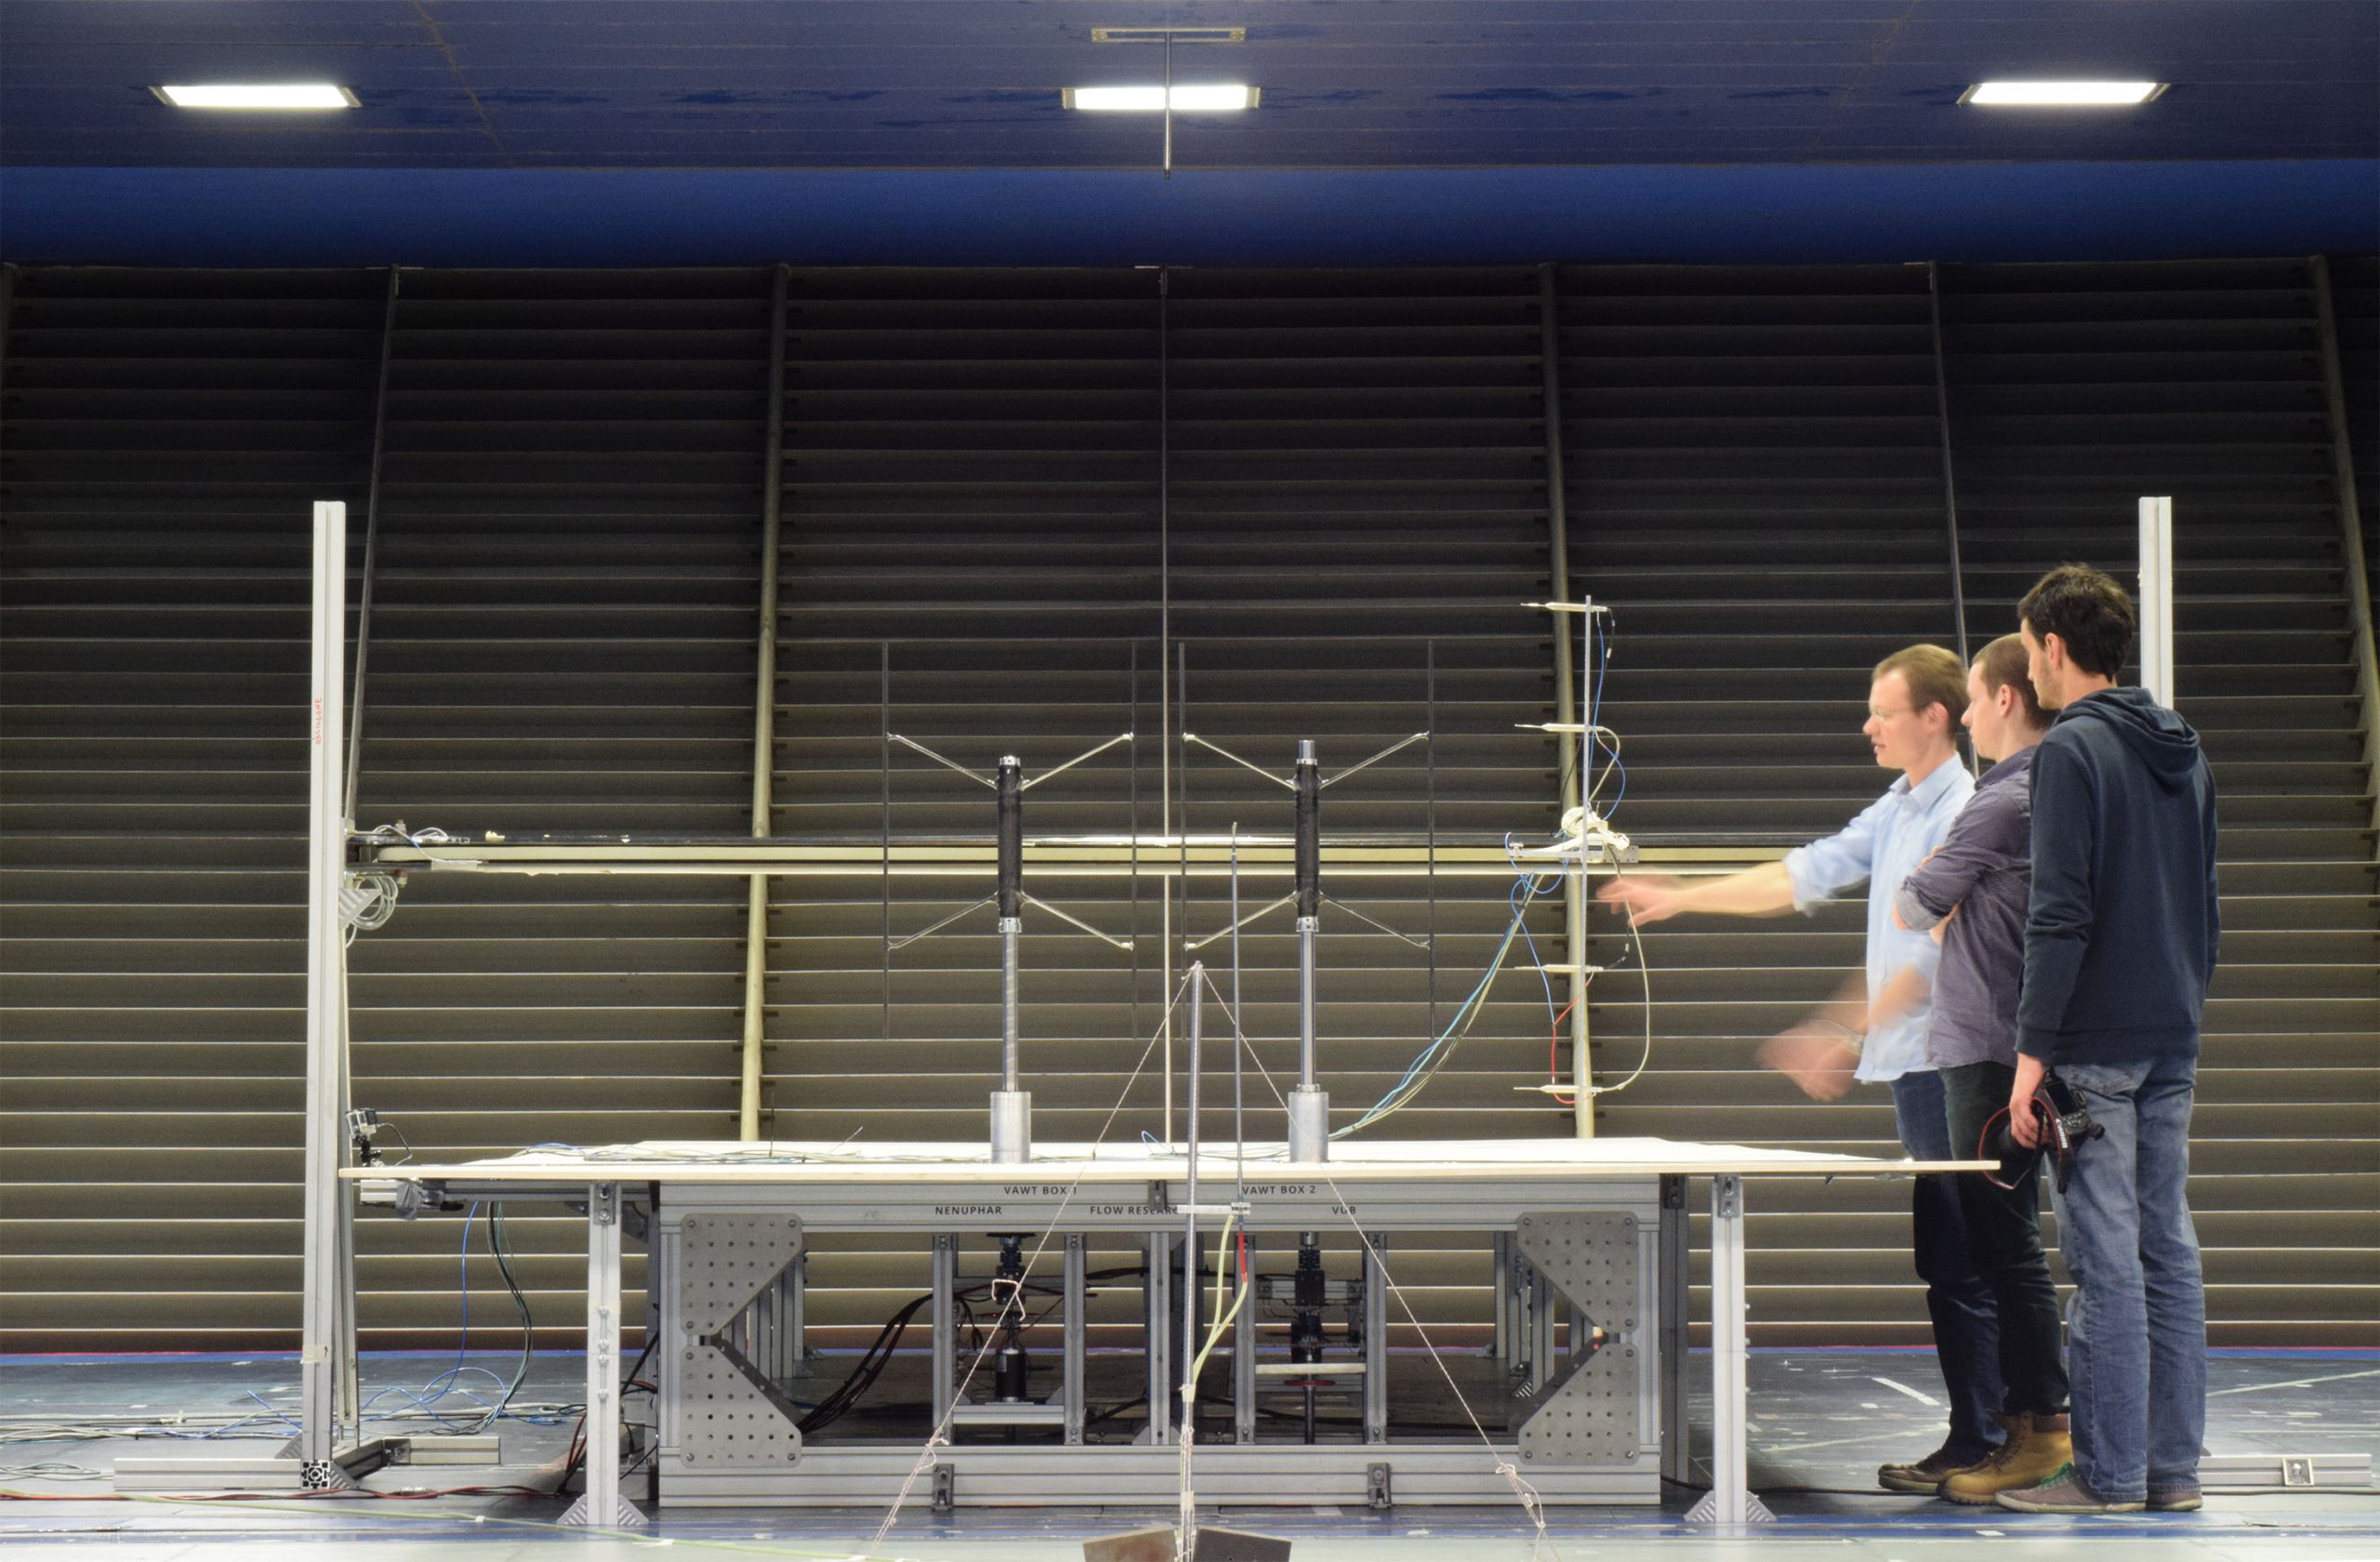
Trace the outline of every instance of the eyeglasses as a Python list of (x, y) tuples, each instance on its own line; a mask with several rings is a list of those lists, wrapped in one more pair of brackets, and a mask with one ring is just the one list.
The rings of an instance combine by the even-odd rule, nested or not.
[(1881, 709), (1871, 706), (1868, 714), (1873, 719), (1881, 721), (1916, 715), (1915, 709), (1909, 708), (1891, 710)]

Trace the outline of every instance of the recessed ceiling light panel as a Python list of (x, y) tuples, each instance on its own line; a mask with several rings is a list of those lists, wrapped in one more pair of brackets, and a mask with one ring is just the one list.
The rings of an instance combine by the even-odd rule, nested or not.
[(1162, 26), (1096, 26), (1091, 29), (1092, 41), (1104, 44), (1156, 42), (1188, 43), (1243, 43), (1247, 37), (1245, 26), (1166, 27)]
[(172, 106), (188, 109), (243, 111), (318, 111), (360, 108), (360, 99), (347, 87), (328, 83), (280, 83), (276, 84), (211, 84), (154, 86), (151, 89), (160, 99)]
[(2088, 80), (2008, 80), (1985, 82), (1970, 86), (1959, 100), (1979, 106), (2021, 107), (2096, 107), (2135, 106), (2154, 99), (2165, 90), (2167, 84), (2143, 81)]
[[(1160, 86), (1083, 86), (1064, 89), (1062, 101), (1066, 109), (1093, 113), (1160, 113), (1168, 107), (1167, 88)], [(1259, 104), (1259, 88), (1242, 85), (1176, 85), (1171, 89), (1170, 108), (1177, 113), (1225, 113), (1250, 110)]]

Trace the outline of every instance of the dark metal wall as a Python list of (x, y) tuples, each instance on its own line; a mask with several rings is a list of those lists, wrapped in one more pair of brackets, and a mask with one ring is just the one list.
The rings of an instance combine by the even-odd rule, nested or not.
[[(15, 273), (7, 339), (0, 671), (0, 1331), (17, 1345), (270, 1344), (295, 1331), (307, 503), (349, 500), (361, 604), (364, 517), (377, 500), (357, 821), (478, 831), (747, 829), (774, 272), (406, 272), (390, 316), (386, 273), (33, 271)], [(2373, 1338), (2380, 921), (2309, 267), (2262, 262), (1944, 269), (1939, 340), (1924, 268), (1562, 268), (1554, 277), (1572, 580), (1619, 614), (1606, 710), (1630, 766), (1617, 821), (1650, 844), (1757, 854), (1832, 827), (1881, 785), (1857, 735), (1870, 664), (1903, 642), (1954, 638), (1959, 580), (1975, 644), (2003, 631), (2030, 575), (2061, 557), (2128, 561), (2135, 496), (2173, 493), (2181, 547), (2179, 686), (2225, 789), (2228, 946), (2209, 1025), (2197, 1182), (2218, 1339), (2338, 1344)], [(1552, 695), (1547, 482), (1538, 271), (1314, 272), (1064, 271), (800, 271), (787, 275), (774, 829), (859, 841), (989, 833), (989, 794), (883, 738), (888, 726), (980, 770), (1010, 751), (1040, 770), (1129, 728), (1144, 736), (1029, 794), (1033, 833), (1283, 832), (1289, 794), (1176, 735), (1185, 728), (1283, 774), (1303, 736), (1333, 771), (1425, 727), (1434, 735), (1329, 793), (1328, 830), (1478, 847), (1553, 825)], [(357, 1091), (427, 1152), (734, 1134), (745, 923), (737, 879), (453, 877), (420, 882), (352, 952)], [(893, 953), (886, 947), (990, 888), (863, 867), (772, 881), (764, 1131), (780, 1136), (972, 1137), (997, 1061), (989, 914)], [(1751, 1049), (1858, 962), (1858, 906), (1770, 922), (1669, 924), (1648, 937), (1656, 1043), (1645, 1078), (1604, 1105), (1603, 1132), (1883, 1150), (1890, 1109), (1869, 1096), (1816, 1108), (1751, 1064)], [(1035, 893), (1137, 944), (1128, 954), (1028, 913), (1024, 1036), (1044, 1139), (1092, 1132), (1160, 1023), (1163, 945), (1228, 920), (1225, 881), (1087, 867)], [(1325, 1070), (1342, 1115), (1377, 1098), (1465, 995), (1506, 924), (1509, 876), (1382, 869), (1336, 883), (1324, 937)], [(1769, 1342), (1921, 1338), (1897, 1189), (1778, 1189), (1755, 1202), (1754, 1317)], [(1543, 1079), (1550, 1028), (1542, 986), (1521, 970), (1503, 975), (1452, 1066), (1385, 1131), (1450, 1136), (1565, 1132), (1568, 1114), (1513, 1088)], [(457, 1313), (453, 1225), (366, 1219), (362, 1322), (373, 1344), (449, 1339)], [(1292, 943), (1277, 918), (1242, 941), (1246, 1026), (1269, 1069), (1294, 1064)], [(857, 1330), (922, 1277), (916, 1255), (858, 1250), (819, 1263), (813, 1317)], [(1634, 1065), (1645, 1013), (1617, 928), (1596, 914), (1593, 1026), (1606, 1079)], [(541, 1316), (575, 1317), (575, 1222), (523, 1210), (509, 1224)], [(1400, 1260), (1439, 1318), (1483, 1318), (1484, 1263), (1447, 1243)], [(2373, 267), (2335, 266), (2349, 398), (2369, 410)], [(1159, 1078), (1144, 1075), (1116, 1131), (1159, 1130)], [(1551, 904), (1530, 920), (1542, 961), (1567, 959)], [(1945, 403), (1961, 548), (1946, 528)], [(1278, 1119), (1251, 1081), (1254, 1132)]]

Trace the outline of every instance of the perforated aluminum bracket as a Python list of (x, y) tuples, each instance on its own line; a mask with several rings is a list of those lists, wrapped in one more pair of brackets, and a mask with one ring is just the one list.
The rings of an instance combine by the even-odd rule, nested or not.
[(708, 1469), (788, 1465), (799, 1460), (802, 1448), (795, 1404), (744, 1353), (730, 1332), (737, 1317), (805, 1251), (800, 1220), (783, 1214), (689, 1214), (681, 1224), (677, 1249), (681, 1339), (675, 1387), (679, 1419), (678, 1457), (682, 1463)]
[(686, 1216), (681, 1224), (680, 1263), (683, 1282), (681, 1297), (684, 1324), (698, 1336), (719, 1332), (734, 1320), (765, 1287), (802, 1253), (805, 1242), (799, 1219), (784, 1215), (710, 1213)]
[(1609, 1211), (1541, 1211), (1522, 1214), (1515, 1226), (1518, 1252), (1558, 1294), (1609, 1337), (1590, 1354), (1556, 1363), (1556, 1374), (1536, 1398), (1534, 1410), (1519, 1427), (1518, 1439), (1525, 1470), (1531, 1465), (1623, 1463), (1638, 1452), (1640, 1377), (1633, 1337), (1638, 1330), (1639, 1252), (1637, 1222), (1632, 1214)]

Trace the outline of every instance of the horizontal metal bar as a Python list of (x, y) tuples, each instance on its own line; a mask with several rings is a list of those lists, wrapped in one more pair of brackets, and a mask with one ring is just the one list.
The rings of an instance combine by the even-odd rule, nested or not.
[[(360, 859), (373, 867), (480, 873), (833, 876), (837, 875), (962, 876), (984, 872), (997, 861), (992, 841), (906, 844), (817, 843), (790, 840), (721, 838), (714, 842), (632, 841), (615, 837), (607, 843), (461, 843), (421, 846), (364, 842)], [(1096, 878), (1133, 872), (1171, 877), (1228, 875), (1234, 845), (1232, 837), (1051, 837), (1025, 841), (1025, 861), (1043, 869)], [(1502, 878), (1514, 870), (1502, 846), (1438, 844), (1434, 851), (1424, 839), (1377, 838), (1324, 843), (1323, 860), (1338, 871), (1370, 875), (1429, 872)], [(1642, 859), (1686, 868), (1702, 864), (1713, 871), (1782, 856), (1784, 847), (1765, 845), (1643, 847)], [(1287, 840), (1240, 837), (1237, 845), (1242, 873), (1259, 877), (1294, 872), (1294, 849)]]

